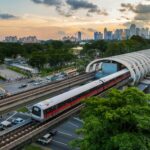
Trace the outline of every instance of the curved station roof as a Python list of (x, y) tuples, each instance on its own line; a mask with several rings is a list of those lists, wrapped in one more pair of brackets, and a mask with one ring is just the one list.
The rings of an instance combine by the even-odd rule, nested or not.
[(150, 73), (150, 49), (146, 49), (148, 50), (137, 51), (137, 52), (128, 53), (121, 55), (114, 56), (100, 59), (97, 59), (89, 63), (87, 67), (86, 68), (86, 72), (89, 72), (96, 71), (97, 67), (97, 66), (101, 66), (102, 63), (107, 61), (108, 62), (115, 62), (120, 64), (126, 67), (130, 71), (132, 79), (133, 79), (133, 83), (131, 84), (135, 84), (137, 83), (142, 79), (149, 73)]

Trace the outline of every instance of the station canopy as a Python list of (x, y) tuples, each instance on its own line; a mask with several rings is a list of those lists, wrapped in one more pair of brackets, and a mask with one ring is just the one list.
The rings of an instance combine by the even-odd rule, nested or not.
[[(115, 62), (120, 64), (126, 67), (130, 71), (131, 75), (131, 77), (133, 80), (132, 85), (133, 83), (133, 85), (137, 83), (141, 80), (149, 73), (150, 73), (150, 49), (146, 49), (148, 50), (145, 50), (129, 53), (124, 54), (110, 57), (99, 59), (93, 60), (95, 61), (90, 62), (86, 68), (86, 72), (89, 72), (96, 71), (97, 66), (101, 66), (100, 64), (106, 61), (109, 62)], [(101, 69), (100, 67), (99, 69)]]

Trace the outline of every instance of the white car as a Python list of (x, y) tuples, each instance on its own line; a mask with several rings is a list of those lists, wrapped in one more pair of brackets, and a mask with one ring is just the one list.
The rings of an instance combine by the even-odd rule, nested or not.
[(38, 82), (33, 83), (34, 86), (40, 85), (42, 83)]
[(37, 142), (38, 142), (44, 145), (49, 144), (52, 140), (52, 135), (49, 133), (46, 134), (42, 137), (37, 140)]
[(19, 124), (24, 122), (25, 121), (21, 118), (17, 118), (13, 120), (12, 123), (15, 124)]

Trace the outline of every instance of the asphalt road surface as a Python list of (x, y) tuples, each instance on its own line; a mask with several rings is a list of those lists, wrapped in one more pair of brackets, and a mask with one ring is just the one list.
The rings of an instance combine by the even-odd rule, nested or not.
[(57, 130), (57, 134), (54, 136), (50, 144), (46, 145), (45, 147), (51, 150), (72, 150), (70, 146), (69, 145), (72, 140), (82, 138), (81, 136), (76, 133), (76, 130), (82, 127), (83, 123), (83, 121), (79, 119), (79, 118), (75, 116), (76, 117), (72, 117), (67, 120), (62, 124), (55, 128), (54, 130)]

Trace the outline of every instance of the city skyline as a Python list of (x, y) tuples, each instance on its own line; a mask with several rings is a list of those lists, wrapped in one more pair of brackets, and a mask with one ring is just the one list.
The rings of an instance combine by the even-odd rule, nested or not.
[(20, 37), (24, 36), (33, 35), (37, 36), (40, 39), (60, 39), (66, 35), (74, 35), (78, 31), (82, 31), (84, 37), (93, 37), (93, 31), (102, 31), (106, 27), (113, 31), (117, 28), (122, 29), (126, 28), (132, 23), (134, 23), (141, 27), (150, 27), (150, 0), (134, 0), (134, 2), (131, 0), (127, 0), (124, 3), (123, 0), (107, 0), (103, 1), (95, 0), (94, 1), (90, 0), (28, 0), (24, 1), (16, 0), (11, 1), (9, 0), (0, 0), (0, 38), (2, 39), (6, 36), (16, 36)]

